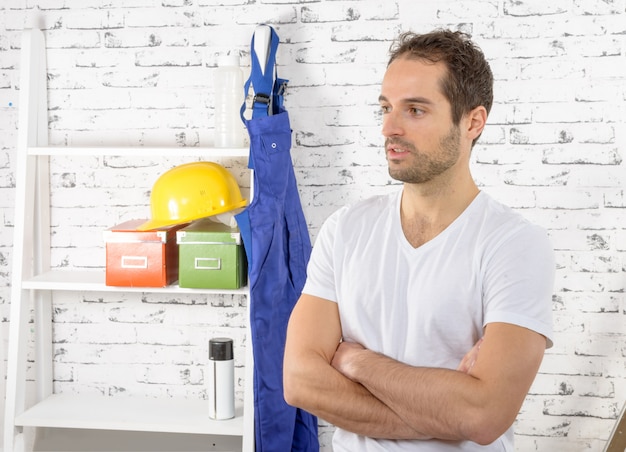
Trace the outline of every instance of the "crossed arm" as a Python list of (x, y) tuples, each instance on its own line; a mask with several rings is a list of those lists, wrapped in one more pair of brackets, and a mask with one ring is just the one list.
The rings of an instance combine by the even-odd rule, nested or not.
[(410, 366), (364, 348), (358, 344), (341, 341), (341, 327), (336, 303), (304, 294), (295, 306), (288, 325), (284, 365), (284, 392), (287, 403), (302, 408), (340, 428), (365, 436), (390, 439), (420, 439), (469, 440), (482, 444), (489, 444), (503, 434), (514, 421), (540, 365), (546, 345), (545, 338), (538, 333), (511, 324), (495, 323), (487, 325), (482, 341), (469, 352), (456, 370)]

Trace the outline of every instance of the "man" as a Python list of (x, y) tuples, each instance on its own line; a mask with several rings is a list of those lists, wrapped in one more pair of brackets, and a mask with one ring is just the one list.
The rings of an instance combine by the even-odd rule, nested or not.
[(307, 282), (289, 320), (284, 365), (284, 390), (287, 403), (303, 408), (335, 425), (333, 451), (513, 451), (513, 423), (538, 370), (546, 348), (551, 346), (551, 298), (554, 274), (553, 252), (545, 232), (478, 189), (469, 170), (470, 151), (484, 128), (492, 102), (493, 75), (481, 51), (462, 32), (438, 31), (425, 35), (403, 34), (393, 48), (379, 97), (389, 174), (404, 183), (401, 190), (390, 195), (378, 196), (339, 210), (326, 221), (318, 236), (308, 268)]

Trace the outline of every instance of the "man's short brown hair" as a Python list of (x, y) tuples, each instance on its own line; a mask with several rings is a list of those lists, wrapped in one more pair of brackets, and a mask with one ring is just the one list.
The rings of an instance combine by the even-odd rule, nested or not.
[(443, 62), (447, 68), (447, 75), (441, 82), (441, 88), (444, 95), (451, 104), (453, 124), (458, 125), (462, 117), (478, 106), (484, 106), (488, 114), (493, 104), (493, 76), (489, 65), (485, 58), (483, 53), (471, 40), (469, 35), (459, 31), (455, 32), (448, 30), (438, 30), (425, 34), (417, 34), (409, 31), (401, 34), (391, 47), (389, 64), (397, 58), (420, 59), (434, 63)]

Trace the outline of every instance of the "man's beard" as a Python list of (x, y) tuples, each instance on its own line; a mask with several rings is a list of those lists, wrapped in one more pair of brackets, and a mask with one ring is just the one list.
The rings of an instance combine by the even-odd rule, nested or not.
[[(385, 150), (389, 144), (396, 144), (411, 153), (415, 163), (411, 168), (394, 168), (389, 164), (389, 173), (392, 178), (401, 182), (418, 184), (429, 182), (453, 166), (458, 160), (460, 152), (460, 131), (458, 126), (453, 125), (447, 135), (440, 139), (438, 152), (434, 153), (424, 153), (420, 151), (412, 144), (400, 138), (387, 138), (385, 144)], [(387, 160), (393, 160), (393, 153), (387, 155)]]

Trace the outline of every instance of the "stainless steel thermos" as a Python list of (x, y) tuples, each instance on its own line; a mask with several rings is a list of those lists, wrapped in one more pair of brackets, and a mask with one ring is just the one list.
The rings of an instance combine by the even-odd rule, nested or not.
[(218, 420), (229, 419), (235, 417), (234, 402), (234, 373), (233, 340), (228, 338), (219, 337), (210, 339), (209, 344), (208, 392), (209, 404), (209, 417)]

